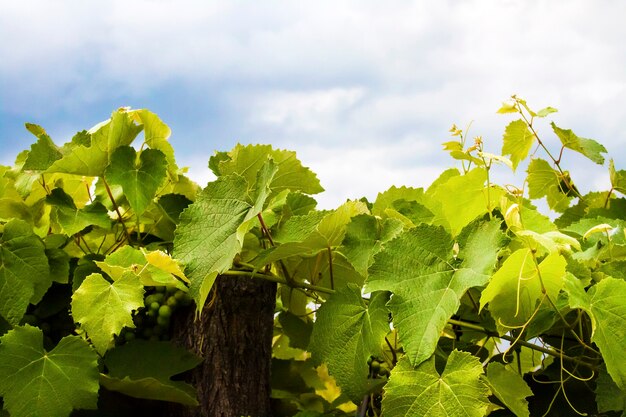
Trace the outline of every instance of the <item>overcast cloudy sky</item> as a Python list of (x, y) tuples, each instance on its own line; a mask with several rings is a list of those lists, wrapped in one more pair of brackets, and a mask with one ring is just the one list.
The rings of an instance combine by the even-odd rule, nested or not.
[[(488, 149), (499, 154), (503, 129), (511, 118), (494, 114), (501, 102), (515, 92), (536, 108), (552, 105), (561, 111), (551, 117), (558, 125), (605, 144), (619, 168), (626, 168), (626, 2), (621, 0), (479, 1), (223, 1), (115, 0), (104, 2), (73, 0), (1, 1), (0, 6), (0, 163), (11, 164), (17, 152), (34, 141), (22, 126), (27, 121), (43, 125), (58, 144), (109, 116), (118, 107), (148, 108), (160, 115), (173, 129), (172, 142), (182, 164), (191, 166), (191, 175), (201, 183), (208, 179), (207, 159), (216, 150), (229, 150), (237, 143), (267, 143), (297, 151), (300, 159), (317, 173), (327, 191), (319, 198), (323, 207), (335, 206), (347, 198), (372, 197), (392, 184), (426, 186), (451, 162), (441, 149), (452, 123), (464, 126), (473, 120), (471, 135), (483, 135)], [(574, 157), (569, 167), (586, 173), (584, 178), (573, 177), (583, 190), (607, 186), (606, 169)], [(541, 131), (550, 138), (549, 128)]]

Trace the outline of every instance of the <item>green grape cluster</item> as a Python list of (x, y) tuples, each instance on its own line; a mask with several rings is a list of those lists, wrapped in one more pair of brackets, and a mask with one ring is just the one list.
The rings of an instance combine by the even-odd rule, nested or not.
[(122, 343), (138, 338), (152, 341), (169, 340), (170, 336), (170, 327), (172, 315), (180, 308), (192, 305), (192, 300), (186, 292), (174, 287), (158, 286), (160, 287), (146, 287), (146, 294), (144, 300), (144, 304), (145, 308), (139, 310), (134, 317), (135, 329), (126, 328), (122, 331), (119, 338)]
[(388, 378), (390, 375), (391, 370), (389, 364), (376, 358), (372, 356), (366, 361), (370, 368), (370, 377), (374, 379), (375, 378), (383, 377)]

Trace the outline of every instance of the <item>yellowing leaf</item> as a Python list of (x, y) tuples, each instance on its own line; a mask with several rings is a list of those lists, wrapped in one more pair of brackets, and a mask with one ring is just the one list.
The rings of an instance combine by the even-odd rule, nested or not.
[(178, 261), (174, 259), (169, 255), (164, 252), (159, 250), (148, 252), (144, 250), (143, 252), (148, 263), (161, 270), (165, 271), (182, 279), (187, 282), (190, 280), (184, 274)]

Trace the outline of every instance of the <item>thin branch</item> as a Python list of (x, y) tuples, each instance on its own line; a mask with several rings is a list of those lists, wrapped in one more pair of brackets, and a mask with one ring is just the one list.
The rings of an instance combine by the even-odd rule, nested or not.
[(247, 276), (253, 278), (259, 278), (267, 280), (273, 282), (280, 283), (295, 288), (300, 288), (327, 294), (333, 294), (335, 291), (331, 289), (302, 282), (295, 282), (292, 284), (288, 283), (287, 280), (279, 276), (270, 273), (266, 273), (243, 270), (230, 270), (220, 274), (227, 276)]
[(130, 236), (123, 219), (123, 217), (116, 202), (114, 197), (113, 196), (110, 188), (104, 177), (101, 177), (102, 180), (108, 195), (112, 203), (113, 207), (117, 214), (124, 231), (127, 239), (130, 241)]
[[(565, 360), (582, 365), (591, 369), (595, 369), (594, 365), (566, 355), (558, 351), (542, 347), (523, 340), (517, 340), (516, 344), (553, 356), (558, 358), (562, 357)], [(452, 324), (478, 331), (484, 333), (485, 335), (506, 340), (511, 342), (515, 342), (517, 338), (506, 335), (500, 335), (496, 332), (488, 330), (476, 324), (453, 319), (449, 319), (448, 322)]]

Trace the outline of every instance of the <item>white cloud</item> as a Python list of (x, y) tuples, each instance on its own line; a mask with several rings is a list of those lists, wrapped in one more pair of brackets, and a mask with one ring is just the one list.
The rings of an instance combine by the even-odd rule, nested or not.
[[(505, 1), (489, 0), (456, 1), (342, 2), (222, 2), (146, 0), (97, 3), (74, 0), (0, 3), (0, 79), (3, 90), (2, 115), (60, 114), (68, 118), (88, 104), (131, 96), (139, 101), (175, 81), (195, 97), (214, 97), (211, 105), (225, 109), (233, 125), (233, 140), (270, 142), (278, 146), (293, 148), (319, 173), (328, 192), (324, 198), (339, 200), (378, 192), (397, 180), (421, 178), (432, 180), (448, 161), (439, 147), (452, 123), (464, 125), (474, 120), (471, 135), (483, 135), (494, 153), (499, 151), (503, 128), (509, 119), (493, 114), (503, 99), (516, 92), (538, 107), (551, 105), (562, 110), (553, 117), (559, 125), (606, 144), (620, 168), (626, 165), (626, 138), (624, 94), (626, 86), (625, 2), (606, 0)], [(190, 164), (204, 179), (208, 154)], [(591, 174), (582, 180), (592, 185)], [(166, 120), (176, 117), (162, 113)], [(414, 160), (406, 156), (420, 153)], [(541, 134), (551, 135), (548, 127)]]

